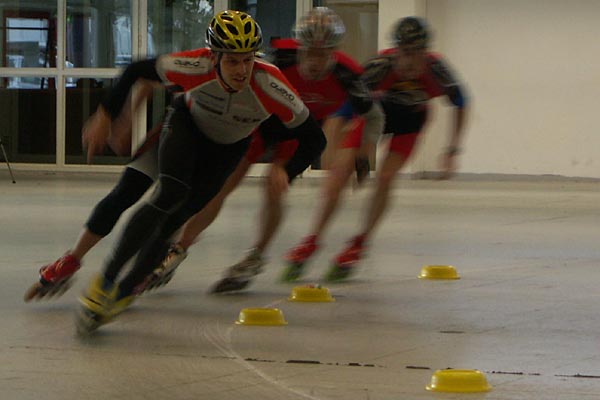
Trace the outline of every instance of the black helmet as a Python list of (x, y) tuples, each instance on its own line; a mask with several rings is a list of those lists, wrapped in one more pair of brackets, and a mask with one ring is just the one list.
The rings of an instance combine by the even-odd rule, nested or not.
[(429, 47), (430, 35), (427, 22), (423, 19), (418, 17), (414, 17), (406, 17), (400, 20), (395, 29), (393, 35), (393, 40), (395, 45), (399, 45), (403, 44), (414, 45), (421, 48), (425, 48)]

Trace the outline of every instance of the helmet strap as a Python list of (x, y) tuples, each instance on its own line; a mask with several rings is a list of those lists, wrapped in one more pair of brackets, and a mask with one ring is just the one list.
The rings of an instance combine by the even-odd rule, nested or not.
[(222, 59), (223, 55), (223, 52), (216, 52), (217, 54), (217, 61), (216, 70), (218, 77), (220, 81), (228, 92), (232, 93), (237, 91), (226, 82), (222, 75), (220, 63)]

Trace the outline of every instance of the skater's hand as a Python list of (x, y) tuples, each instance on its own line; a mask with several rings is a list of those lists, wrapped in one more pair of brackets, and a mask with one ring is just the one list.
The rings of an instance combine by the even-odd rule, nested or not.
[(277, 163), (273, 163), (270, 169), (268, 180), (268, 191), (269, 197), (275, 198), (280, 196), (280, 195), (288, 190), (289, 182), (289, 177), (284, 167)]
[(110, 133), (106, 142), (114, 152), (120, 156), (128, 156), (131, 154), (132, 132), (132, 117), (145, 105), (144, 101), (152, 98), (154, 87), (161, 87), (161, 85), (143, 79), (136, 82), (135, 88), (136, 88), (123, 107), (120, 114), (110, 125)]
[(88, 164), (91, 164), (94, 155), (102, 153), (106, 145), (110, 132), (111, 119), (109, 115), (101, 105), (96, 112), (86, 121), (82, 130), (82, 144), (84, 148), (87, 148), (87, 160)]
[(110, 147), (117, 155), (122, 156), (130, 155), (131, 149), (132, 127), (131, 119), (124, 116), (119, 116), (116, 120), (112, 122), (110, 129), (110, 134), (107, 139), (107, 143)]

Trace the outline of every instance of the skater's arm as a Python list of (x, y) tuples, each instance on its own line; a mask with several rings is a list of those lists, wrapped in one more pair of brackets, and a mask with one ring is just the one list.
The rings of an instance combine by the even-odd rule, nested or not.
[(156, 59), (151, 59), (132, 63), (127, 67), (121, 76), (115, 87), (111, 90), (106, 99), (102, 102), (102, 106), (110, 116), (111, 120), (115, 120), (120, 114), (126, 102), (132, 88), (135, 83), (142, 79), (153, 82), (162, 82), (158, 74), (156, 68)]
[(298, 140), (298, 146), (295, 153), (285, 166), (286, 171), (291, 182), (297, 175), (301, 173), (318, 157), (319, 157), (325, 148), (327, 141), (325, 136), (321, 128), (313, 117), (309, 116), (300, 126), (290, 129), (290, 135), (294, 138)]
[(469, 100), (468, 100), (464, 86), (456, 77), (455, 73), (447, 64), (440, 55), (434, 54), (430, 54), (430, 66), (433, 78), (440, 93), (446, 96), (454, 108), (454, 118), (452, 126), (450, 128), (450, 137), (448, 146), (442, 156), (442, 166), (443, 172), (440, 179), (449, 179), (454, 173), (456, 169), (456, 158), (461, 152), (461, 142), (464, 130), (468, 109)]
[(117, 118), (113, 120), (110, 126), (110, 132), (107, 141), (108, 146), (119, 156), (126, 156), (131, 154), (132, 131), (133, 125), (133, 117), (143, 105), (145, 105), (144, 101), (152, 98), (153, 92), (155, 87), (160, 86), (158, 82), (152, 82), (142, 79), (136, 85), (136, 89), (131, 92), (127, 102), (122, 111)]
[[(307, 168), (322, 152), (326, 144), (326, 139), (324, 133), (315, 119), (309, 114), (301, 124), (294, 128), (286, 127), (279, 118), (273, 116), (262, 123), (260, 127), (260, 134), (267, 145), (276, 145), (275, 162), (282, 163), (280, 162), (285, 161), (284, 167), (290, 181)], [(291, 151), (295, 147), (295, 151)]]
[(449, 144), (442, 156), (442, 166), (443, 172), (439, 179), (450, 179), (455, 172), (457, 167), (456, 157), (461, 153), (461, 141), (464, 129), (468, 107), (465, 104), (460, 107), (455, 107), (453, 124), (451, 128)]
[(93, 156), (102, 152), (108, 142), (117, 155), (126, 155), (130, 149), (131, 137), (131, 115), (125, 104), (131, 104), (131, 89), (136, 82), (142, 83), (142, 88), (138, 97), (134, 102), (136, 108), (141, 104), (141, 100), (151, 96), (153, 84), (157, 84), (160, 80), (155, 68), (156, 60), (147, 60), (131, 64), (125, 71), (118, 82), (98, 108), (96, 112), (91, 116), (83, 127), (82, 136), (83, 147), (87, 149), (87, 162), (91, 163)]

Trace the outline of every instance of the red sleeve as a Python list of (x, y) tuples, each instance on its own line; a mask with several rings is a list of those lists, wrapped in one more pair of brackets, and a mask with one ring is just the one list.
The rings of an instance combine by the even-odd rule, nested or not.
[(387, 49), (380, 50), (378, 54), (381, 55), (389, 55), (393, 54), (397, 52), (397, 49), (395, 48), (387, 48)]
[(275, 149), (273, 160), (274, 162), (279, 160), (283, 161), (287, 161), (292, 158), (298, 147), (298, 141), (294, 139), (295, 140), (289, 140), (281, 142), (276, 144)]
[[(445, 89), (435, 78), (432, 72), (428, 69), (427, 71), (421, 78), (422, 83), (424, 84), (425, 90), (429, 95), (432, 98), (441, 96), (445, 94)], [(427, 61), (428, 65), (432, 65), (432, 64), (441, 60), (442, 58), (440, 54), (429, 52), (431, 53), (427, 53)]]
[[(261, 85), (255, 80), (251, 80), (251, 87), (258, 95), (261, 101), (269, 113), (274, 114), (286, 125), (290, 124), (297, 125), (306, 119), (308, 112), (299, 94), (282, 72), (274, 65), (257, 60), (254, 67), (261, 73), (266, 73), (269, 77), (268, 84)], [(299, 123), (294, 122), (298, 119)]]
[(276, 49), (289, 50), (298, 49), (299, 47), (299, 43), (294, 39), (289, 38), (287, 39), (272, 39), (270, 45), (272, 48)]
[(205, 48), (179, 52), (160, 57), (157, 63), (157, 72), (172, 85), (178, 85), (184, 90), (188, 90), (215, 78), (215, 74), (210, 57), (211, 53), (209, 49)]
[(206, 48), (200, 48), (198, 49), (188, 50), (177, 52), (171, 53), (170, 56), (175, 57), (184, 57), (195, 58), (200, 57), (206, 55), (211, 52), (210, 51), (210, 50)]
[(334, 53), (337, 59), (337, 62), (348, 69), (352, 72), (359, 75), (364, 72), (364, 68), (359, 64), (351, 57), (345, 53), (337, 51)]
[(255, 163), (264, 155), (265, 151), (265, 145), (264, 140), (258, 131), (256, 129), (252, 135), (252, 139), (248, 150), (245, 157), (251, 163)]

